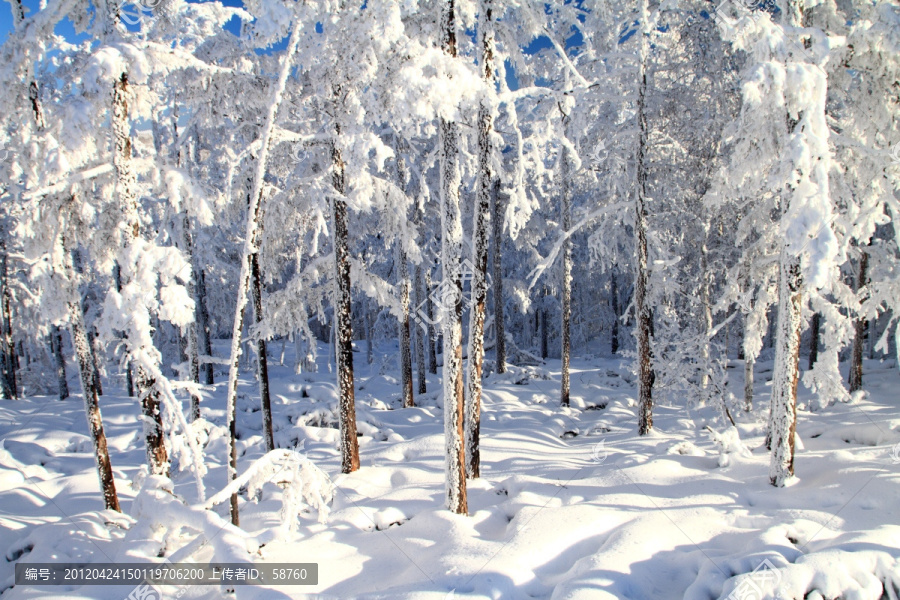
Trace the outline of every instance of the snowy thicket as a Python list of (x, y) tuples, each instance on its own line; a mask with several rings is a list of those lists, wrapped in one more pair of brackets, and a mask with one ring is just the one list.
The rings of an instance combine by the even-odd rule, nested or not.
[[(446, 508), (467, 514), (467, 479), (481, 477), (482, 379), (560, 358), (560, 414), (583, 408), (587, 399), (572, 396), (574, 356), (631, 358), (635, 432), (653, 436), (655, 407), (714, 408), (721, 467), (747, 455), (737, 433), (753, 407), (764, 407), (773, 486), (790, 484), (795, 472), (797, 411), (859, 401), (866, 390), (864, 357), (900, 360), (900, 7), (888, 0), (724, 2), (473, 0), (372, 0), (357, 3), (244, 0), (239, 8), (210, 1), (44, 0), (32, 8), (11, 0), (12, 27), (0, 51), (0, 372), (0, 391), (6, 400), (52, 390), (68, 397), (67, 365), (77, 368), (105, 507), (119, 510), (114, 474), (116, 459), (103, 427), (103, 388), (126, 388), (141, 412), (139, 427), (149, 475), (131, 511), (139, 521), (156, 511), (202, 535), (218, 523), (209, 510), (227, 497), (235, 527), (241, 500), (274, 481), (283, 485), (283, 537), (290, 537), (302, 502), (324, 515), (334, 490), (316, 466), (278, 446), (272, 412), (292, 399), (270, 397), (267, 365), (292, 342), (298, 379), (324, 368), (335, 383), (334, 424), (344, 475), (368, 465), (359, 439), (372, 426), (356, 412), (361, 366), (399, 375), (396, 397), (404, 409), (443, 409)], [(239, 421), (260, 421), (267, 455), (252, 466), (243, 465)], [(189, 509), (164, 494), (180, 471), (191, 472), (199, 505)], [(203, 505), (209, 451), (226, 457), (219, 493)], [(257, 410), (243, 410), (242, 372), (259, 377)], [(771, 364), (771, 395), (753, 398), (755, 364)], [(737, 361), (744, 374), (743, 402), (727, 390)], [(208, 440), (209, 422), (222, 417), (225, 437)], [(205, 405), (224, 389), (224, 414)], [(813, 394), (798, 401), (800, 384)]]

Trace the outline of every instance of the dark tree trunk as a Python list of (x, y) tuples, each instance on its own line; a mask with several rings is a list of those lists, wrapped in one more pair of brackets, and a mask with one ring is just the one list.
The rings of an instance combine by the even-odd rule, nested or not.
[(16, 399), (18, 395), (16, 376), (16, 361), (12, 330), (11, 305), (11, 295), (8, 274), (8, 256), (4, 240), (0, 240), (0, 310), (2, 310), (2, 322), (0, 322), (0, 364), (3, 370), (2, 377), (2, 389), (4, 397), (8, 399)]
[[(635, 281), (634, 300), (636, 324), (637, 354), (639, 389), (639, 420), (638, 427), (640, 435), (646, 435), (652, 428), (652, 390), (653, 380), (651, 350), (651, 313), (648, 299), (649, 263), (647, 237), (647, 211), (645, 201), (647, 194), (647, 181), (646, 152), (648, 144), (648, 125), (645, 112), (645, 98), (647, 89), (646, 62), (648, 52), (646, 36), (642, 34), (641, 45), (641, 57), (639, 67), (639, 84), (637, 106), (637, 114), (639, 141), (636, 160), (637, 168), (635, 215)], [(644, 12), (646, 12), (646, 0), (644, 0)]]
[[(263, 425), (263, 436), (266, 446), (266, 452), (275, 450), (270, 397), (267, 358), (267, 347), (266, 340), (260, 337), (257, 341), (258, 374)], [(250, 256), (251, 282), (251, 292), (254, 301), (255, 321), (258, 325), (263, 320), (262, 289), (258, 252)]]
[(65, 356), (63, 349), (63, 342), (61, 330), (58, 326), (52, 324), (49, 335), (51, 350), (55, 358), (57, 373), (59, 400), (63, 400), (68, 398), (69, 394), (66, 372)]
[[(863, 381), (863, 365), (865, 330), (866, 320), (863, 318), (858, 318), (855, 322), (855, 335), (853, 343), (849, 379), (849, 389), (851, 393), (862, 389)], [(863, 251), (860, 257), (857, 284), (857, 295), (860, 296), (867, 284), (867, 278), (868, 256), (867, 252)]]
[[(404, 240), (400, 240), (398, 251), (400, 299), (402, 310), (398, 325), (399, 329), (400, 358), (401, 368), (401, 394), (404, 407), (415, 407), (413, 391), (412, 355), (410, 327), (410, 303), (412, 282), (410, 277), (407, 253), (403, 246)], [(406, 164), (401, 151), (399, 139), (395, 136), (395, 145), (396, 175), (398, 187), (406, 194), (406, 186), (408, 178)]]
[(492, 275), (493, 279), (493, 290), (494, 318), (496, 337), (496, 367), (497, 373), (506, 373), (506, 350), (504, 305), (502, 271), (502, 240), (503, 226), (502, 209), (500, 195), (500, 179), (495, 179), (491, 197), (491, 206), (493, 261)]
[[(198, 334), (199, 322), (197, 318), (197, 288), (196, 281), (198, 277), (195, 272), (187, 284), (189, 296), (195, 300), (195, 321), (187, 326), (186, 335), (182, 337), (185, 357), (189, 364), (190, 378), (195, 383), (200, 383), (200, 372)], [(193, 266), (193, 238), (191, 230), (190, 218), (185, 211), (182, 221), (182, 235), (185, 255), (189, 263)], [(200, 415), (200, 395), (191, 393), (191, 420), (197, 420)]]
[(812, 315), (810, 330), (809, 360), (807, 368), (812, 369), (817, 360), (818, 354), (818, 348), (820, 332), (820, 323), (821, 317), (820, 313), (817, 312)]
[(96, 336), (93, 331), (89, 330), (88, 333), (88, 337), (91, 349), (91, 353), (93, 369), (94, 384), (98, 392), (99, 397), (103, 395), (102, 381), (98, 356), (99, 351), (97, 347)]
[[(462, 314), (462, 282), (461, 278), (462, 230), (460, 203), (459, 135), (457, 123), (440, 117), (439, 135), (442, 241), (442, 267), (446, 294), (442, 294), (441, 321), (443, 337), (443, 390), (447, 508), (453, 513), (468, 514), (467, 503), (464, 416), (464, 395), (461, 318)], [(457, 58), (457, 45), (454, 0), (448, 0), (443, 6), (440, 32), (442, 49), (452, 61)]]
[[(570, 337), (571, 299), (572, 249), (570, 239), (565, 237), (562, 248), (562, 269), (561, 284), (562, 290), (561, 323), (561, 406), (569, 406), (570, 386), (569, 376), (571, 339)], [(569, 167), (568, 147), (564, 145), (561, 150), (560, 180), (562, 189), (561, 216), (562, 234), (567, 236), (571, 228), (571, 199), (569, 187)], [(563, 119), (567, 136), (569, 128), (569, 116), (565, 115)]]
[(341, 434), (342, 473), (349, 473), (358, 470), (360, 466), (356, 424), (352, 341), (352, 312), (348, 216), (348, 211), (345, 198), (345, 185), (344, 164), (340, 150), (333, 144), (332, 149), (333, 174), (332, 182), (335, 193), (333, 206), (335, 273), (335, 307), (337, 358), (337, 374), (338, 378)]
[[(205, 279), (205, 270), (200, 269), (197, 284), (197, 307), (196, 305), (198, 324), (199, 342), (201, 350), (204, 356), (212, 357), (211, 340), (211, 334), (210, 330)], [(214, 372), (212, 363), (207, 363), (204, 365), (205, 373), (205, 385), (214, 385)]]
[(70, 301), (69, 310), (72, 340), (74, 345), (80, 373), (87, 420), (94, 447), (100, 485), (104, 498), (105, 509), (120, 511), (118, 498), (99, 406), (99, 396), (94, 386), (93, 369), (89, 342), (87, 337), (81, 305), (79, 301)]
[(542, 359), (546, 359), (548, 356), (548, 341), (549, 337), (548, 326), (548, 310), (544, 308), (543, 303), (539, 310), (540, 332), (540, 354)]
[(614, 316), (611, 333), (611, 352), (614, 356), (618, 352), (619, 346), (619, 319), (620, 315), (619, 310), (619, 294), (616, 274), (614, 270), (611, 275), (611, 297), (613, 316)]
[[(428, 334), (428, 328), (427, 323), (422, 326), (415, 328), (415, 357), (417, 368), (417, 374), (418, 394), (424, 394), (427, 392), (426, 383), (425, 346), (425, 338)], [(423, 296), (423, 280), (421, 267), (417, 265), (414, 270), (414, 280), (413, 285), (415, 292), (415, 302), (417, 307), (420, 307), (424, 301)]]
[[(130, 361), (126, 361), (125, 369), (126, 371), (126, 389), (128, 397), (134, 397), (135, 393), (134, 386), (134, 382), (131, 363)], [(118, 262), (114, 267), (114, 277), (116, 289), (117, 292), (121, 292), (122, 287), (121, 274), (121, 270)], [(127, 339), (127, 334), (123, 333), (122, 338), (123, 340)]]
[(432, 323), (434, 323), (434, 310), (431, 295), (432, 286), (431, 283), (430, 273), (426, 272), (425, 303), (427, 322), (428, 320), (426, 341), (427, 345), (429, 362), (429, 373), (437, 375), (436, 343), (436, 330)]

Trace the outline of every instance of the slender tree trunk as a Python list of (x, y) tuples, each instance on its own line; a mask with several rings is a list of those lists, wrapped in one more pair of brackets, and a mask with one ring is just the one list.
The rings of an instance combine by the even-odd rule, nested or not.
[(0, 367), (3, 371), (1, 380), (3, 396), (7, 399), (16, 399), (18, 395), (16, 376), (13, 339), (11, 327), (11, 317), (10, 296), (8, 276), (8, 259), (5, 240), (0, 239), (0, 308), (2, 312), (0, 326)]
[(647, 42), (649, 14), (647, 0), (643, 0), (641, 20), (642, 24), (637, 117), (639, 130), (639, 142), (637, 160), (637, 182), (635, 214), (635, 252), (636, 256), (635, 273), (635, 306), (639, 392), (639, 418), (638, 427), (640, 435), (646, 435), (652, 428), (652, 389), (653, 379), (651, 355), (651, 314), (647, 294), (649, 274), (649, 264), (647, 240), (647, 217), (646, 200), (647, 192), (646, 151), (648, 144), (648, 126), (645, 113), (645, 98), (647, 87), (646, 64), (649, 51)]
[(434, 375), (437, 375), (436, 343), (436, 329), (433, 325), (434, 321), (434, 309), (431, 297), (432, 284), (430, 272), (426, 271), (425, 283), (426, 283), (425, 291), (426, 305), (425, 303), (427, 321), (428, 319), (426, 341), (427, 345), (429, 362), (429, 372)]
[(120, 511), (118, 499), (99, 404), (99, 396), (94, 386), (93, 369), (89, 344), (86, 333), (81, 305), (79, 301), (69, 301), (69, 310), (71, 333), (81, 376), (81, 381), (87, 419), (94, 447), (100, 485), (104, 498), (105, 509)]
[[(548, 310), (544, 307), (542, 301), (542, 305), (539, 310), (540, 320), (540, 351), (542, 359), (546, 359), (549, 353), (548, 348), (549, 335), (548, 328)], [(546, 289), (545, 294), (544, 298), (546, 298)]]
[[(565, 237), (562, 248), (562, 270), (561, 285), (562, 289), (561, 328), (561, 406), (569, 406), (570, 386), (570, 348), (571, 344), (570, 331), (571, 306), (572, 253), (571, 239)], [(562, 188), (561, 217), (562, 231), (563, 235), (567, 235), (571, 228), (571, 207), (569, 149), (564, 144), (561, 150), (560, 180)], [(569, 116), (565, 115), (563, 119), (567, 137), (569, 133)]]
[(102, 349), (98, 348), (96, 334), (90, 329), (88, 329), (88, 338), (91, 349), (91, 353), (93, 369), (94, 384), (97, 390), (99, 396), (103, 396), (103, 391), (100, 364), (98, 357)]
[[(426, 383), (425, 346), (425, 338), (428, 334), (428, 325), (424, 323), (424, 327), (419, 327), (415, 329), (415, 359), (417, 367), (417, 374), (418, 394), (424, 394), (427, 392)], [(415, 291), (415, 297), (416, 307), (421, 306), (424, 301), (423, 294), (423, 279), (421, 266), (417, 265), (414, 270), (414, 280), (413, 284)]]
[(796, 398), (799, 373), (800, 330), (802, 323), (802, 280), (799, 258), (790, 256), (783, 250), (780, 265), (779, 300), (775, 368), (772, 390), (772, 425), (770, 430), (772, 449), (770, 468), (770, 482), (777, 487), (783, 487), (785, 483), (794, 473), (794, 443), (796, 424)]
[(348, 218), (347, 207), (345, 197), (345, 184), (344, 163), (338, 146), (332, 145), (332, 158), (333, 166), (332, 183), (335, 193), (333, 200), (334, 242), (335, 266), (335, 310), (337, 354), (337, 373), (339, 388), (342, 464), (342, 473), (348, 473), (358, 470), (360, 466), (356, 425), (352, 340), (352, 310)]
[[(189, 372), (191, 380), (195, 383), (200, 383), (200, 375), (198, 335), (198, 326), (196, 302), (197, 297), (196, 286), (197, 276), (195, 272), (189, 281), (187, 286), (189, 296), (195, 300), (195, 317), (194, 322), (189, 324), (183, 337), (184, 345), (183, 350), (189, 365)], [(193, 265), (193, 239), (189, 215), (185, 211), (182, 216), (182, 240), (185, 256), (189, 264)], [(191, 420), (199, 419), (200, 415), (200, 398), (198, 394), (191, 393)]]
[(706, 404), (710, 399), (709, 387), (710, 377), (710, 340), (709, 336), (713, 326), (710, 296), (708, 262), (708, 252), (705, 240), (701, 246), (701, 271), (700, 294), (702, 317), (702, 336), (700, 348), (700, 384), (701, 404)]
[(745, 354), (745, 358), (744, 373), (745, 377), (744, 386), (744, 404), (746, 413), (752, 410), (754, 379), (754, 370), (755, 360), (747, 355)]
[(68, 382), (67, 382), (65, 358), (63, 347), (63, 340), (60, 328), (56, 325), (52, 325), (49, 334), (51, 350), (55, 358), (57, 373), (59, 400), (65, 400), (69, 395)]
[[(116, 192), (127, 219), (128, 227), (125, 238), (126, 247), (140, 237), (140, 219), (138, 214), (137, 181), (132, 162), (132, 146), (130, 135), (128, 100), (130, 95), (127, 73), (123, 72), (120, 78), (114, 85), (112, 126), (114, 142), (114, 164), (116, 172)], [(169, 476), (168, 457), (164, 442), (164, 433), (160, 408), (159, 393), (156, 389), (156, 381), (138, 365), (135, 384), (141, 400), (146, 451), (151, 474)], [(97, 376), (95, 387), (99, 390), (99, 373), (95, 364), (94, 372)]]
[[(488, 255), (490, 240), (490, 207), (494, 178), (492, 166), (493, 152), (491, 137), (493, 130), (493, 110), (487, 99), (481, 99), (478, 115), (478, 164), (477, 185), (472, 226), (472, 257), (471, 304), (467, 357), (467, 385), (465, 401), (465, 451), (467, 476), (474, 479), (480, 477), (480, 426), (482, 395), (482, 379), (484, 352), (484, 330), (487, 296)], [(488, 86), (493, 86), (494, 76), (494, 36), (492, 18), (492, 0), (482, 0), (479, 25), (480, 65), (484, 79)]]
[(413, 381), (410, 324), (410, 292), (411, 284), (406, 253), (401, 247), (399, 251), (400, 284), (402, 313), (398, 323), (400, 332), (401, 391), (404, 407), (415, 407), (413, 392)]
[(374, 335), (374, 325), (371, 311), (369, 305), (369, 299), (364, 296), (363, 303), (363, 320), (366, 343), (366, 354), (367, 364), (373, 364), (374, 360), (374, 343), (373, 339)]
[(617, 278), (615, 270), (611, 275), (611, 293), (612, 309), (614, 317), (612, 325), (611, 336), (611, 352), (613, 355), (617, 354), (619, 347), (619, 319), (620, 315), (619, 308), (619, 295)]
[(506, 350), (502, 263), (502, 245), (503, 223), (500, 193), (500, 179), (496, 178), (494, 183), (491, 195), (491, 209), (493, 260), (492, 276), (493, 280), (493, 291), (494, 317), (496, 336), (496, 371), (501, 374), (506, 372)]
[(809, 359), (808, 368), (811, 370), (816, 362), (818, 355), (818, 348), (820, 332), (820, 325), (821, 317), (820, 313), (817, 312), (813, 314), (811, 321), (810, 332)]
[[(862, 389), (863, 379), (863, 365), (865, 330), (866, 320), (863, 318), (859, 318), (854, 322), (855, 330), (855, 337), (853, 343), (850, 369), (849, 376), (849, 391), (852, 393)], [(857, 295), (863, 300), (861, 296), (863, 291), (867, 284), (868, 253), (863, 251), (860, 257), (857, 284)]]
[[(398, 251), (400, 299), (401, 303), (401, 315), (398, 322), (400, 351), (401, 375), (401, 393), (404, 407), (411, 407), (415, 406), (413, 391), (412, 357), (410, 323), (410, 303), (412, 282), (410, 277), (407, 253), (403, 245), (406, 240), (401, 240)], [(396, 166), (396, 177), (399, 188), (406, 194), (406, 186), (408, 178), (406, 164), (401, 151), (399, 139), (395, 136), (394, 143)]]
[[(461, 315), (462, 283), (461, 279), (462, 233), (460, 202), (461, 177), (458, 161), (458, 124), (441, 117), (439, 134), (442, 240), (443, 289), (441, 312), (441, 323), (443, 331), (443, 395), (446, 454), (446, 479), (447, 509), (458, 514), (468, 514), (467, 503), (464, 433), (464, 399)], [(457, 56), (455, 0), (448, 0), (444, 3), (440, 33), (442, 49), (454, 60)]]
[[(205, 270), (200, 269), (197, 283), (197, 303), (196, 307), (198, 323), (198, 330), (200, 337), (199, 343), (204, 356), (212, 357), (211, 338), (211, 334), (209, 322), (209, 315), (207, 305), (207, 297), (205, 279)], [(205, 385), (214, 385), (214, 366), (211, 362), (204, 365), (205, 373)]]
[[(264, 179), (277, 112), (283, 98), (285, 83), (292, 68), (294, 54), (298, 44), (301, 25), (300, 21), (295, 21), (292, 26), (288, 45), (279, 68), (279, 76), (274, 88), (272, 97), (267, 107), (267, 112), (251, 190), (251, 201), (249, 207), (244, 250), (241, 257), (241, 264), (233, 325), (229, 366), (228, 386), (226, 400), (226, 419), (229, 432), (229, 461), (227, 470), (228, 482), (234, 481), (237, 475), (236, 419), (237, 415), (237, 383), (241, 353), (241, 348), (244, 314), (250, 287), (250, 257), (258, 252), (260, 241), (259, 231), (261, 223)], [(237, 493), (230, 497), (230, 508), (232, 525), (239, 526), (239, 511)]]
[[(263, 436), (266, 446), (266, 451), (270, 452), (275, 449), (269, 386), (267, 355), (267, 341), (261, 337), (257, 340), (258, 374), (263, 424)], [(259, 253), (250, 256), (251, 282), (251, 292), (254, 301), (255, 321), (258, 325), (263, 320), (262, 291), (261, 277), (259, 263)]]

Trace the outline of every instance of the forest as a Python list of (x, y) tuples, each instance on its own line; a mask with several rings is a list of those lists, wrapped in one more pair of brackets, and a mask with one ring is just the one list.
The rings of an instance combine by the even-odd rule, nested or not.
[[(900, 149), (900, 4), (887, 0), (9, 0), (0, 11), (0, 548), (0, 598), (203, 598), (890, 599), (900, 598)], [(201, 583), (148, 578), (98, 582), (84, 566), (232, 566), (242, 577)], [(265, 568), (263, 579), (244, 580), (244, 570)], [(75, 582), (53, 579), (79, 567)]]

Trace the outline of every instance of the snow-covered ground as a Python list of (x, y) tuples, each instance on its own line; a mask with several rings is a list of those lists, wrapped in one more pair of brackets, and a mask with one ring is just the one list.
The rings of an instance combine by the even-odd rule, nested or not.
[[(320, 523), (314, 510), (302, 510), (296, 532), (287, 540), (271, 539), (282, 506), (280, 488), (268, 483), (259, 498), (241, 500), (241, 526), (260, 546), (255, 561), (319, 563), (318, 586), (267, 588), (237, 587), (234, 596), (219, 588), (195, 586), (166, 590), (167, 597), (196, 598), (630, 598), (634, 599), (797, 598), (896, 599), (900, 588), (900, 379), (892, 362), (865, 362), (868, 396), (815, 413), (800, 410), (795, 483), (780, 490), (769, 485), (769, 455), (763, 445), (771, 364), (758, 364), (757, 411), (736, 414), (741, 443), (723, 427), (715, 405), (690, 412), (682, 406), (657, 405), (652, 436), (637, 437), (633, 379), (626, 360), (596, 359), (573, 361), (572, 408), (558, 407), (559, 361), (486, 378), (482, 427), (482, 479), (469, 482), (469, 517), (444, 511), (442, 414), (436, 376), (428, 376), (429, 394), (417, 397), (417, 408), (400, 408), (398, 377), (390, 366), (395, 348), (379, 348), (374, 365), (365, 365), (365, 351), (355, 354), (361, 470), (341, 476), (335, 415), (336, 391), (323, 346), (318, 373), (294, 375), (288, 367), (270, 363), (277, 445), (300, 449), (331, 478), (337, 489), (327, 522)], [(15, 562), (131, 562), (170, 559), (190, 538), (184, 531), (139, 527), (132, 482), (145, 460), (137, 403), (110, 381), (100, 402), (124, 516), (103, 510), (83, 407), (77, 395), (61, 403), (52, 396), (0, 402), (0, 580), (3, 600), (34, 598), (125, 598), (132, 590), (124, 586), (62, 587), (12, 586)], [(225, 485), (224, 379), (220, 374), (215, 391), (204, 402), (203, 416), (214, 424), (206, 445), (206, 487), (210, 495)], [(239, 391), (240, 472), (264, 454), (256, 381), (246, 372)], [(198, 501), (191, 473), (173, 468), (174, 491), (189, 505)], [(193, 556), (199, 562), (211, 561), (216, 544), (208, 543)], [(742, 390), (742, 364), (730, 370), (733, 390)], [(227, 503), (215, 509), (227, 518)], [(801, 404), (810, 398), (801, 385)]]

